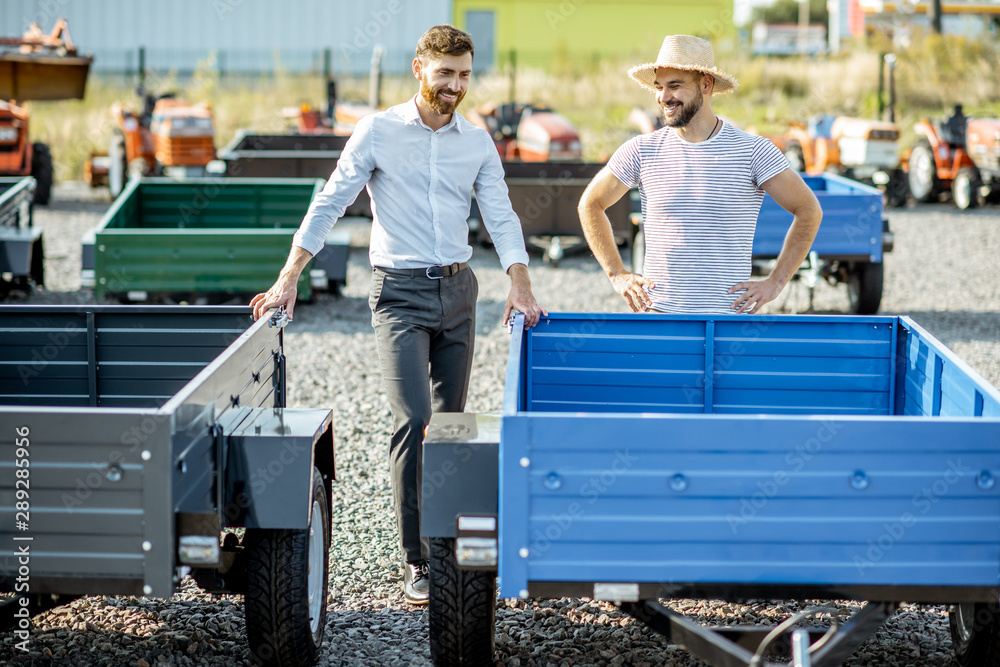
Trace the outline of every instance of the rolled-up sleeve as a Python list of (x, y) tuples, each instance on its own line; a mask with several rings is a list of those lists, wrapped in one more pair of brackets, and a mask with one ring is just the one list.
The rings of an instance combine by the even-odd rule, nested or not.
[(491, 237), (505, 272), (515, 263), (528, 264), (529, 258), (525, 246), (521, 224), (511, 205), (499, 155), (491, 143), (474, 184), (474, 189), (485, 225)]
[(302, 247), (314, 256), (323, 248), (327, 234), (369, 181), (374, 169), (373, 146), (373, 116), (367, 116), (360, 121), (342, 151), (335, 170), (322, 191), (313, 199), (299, 228), (292, 238), (292, 245)]

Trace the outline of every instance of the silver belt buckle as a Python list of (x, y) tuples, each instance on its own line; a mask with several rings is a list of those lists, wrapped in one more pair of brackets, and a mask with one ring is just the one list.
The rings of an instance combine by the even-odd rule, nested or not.
[(445, 267), (432, 266), (425, 269), (425, 275), (430, 279), (441, 279), (446, 276), (442, 273), (441, 275), (431, 275), (431, 270), (434, 269), (443, 270)]

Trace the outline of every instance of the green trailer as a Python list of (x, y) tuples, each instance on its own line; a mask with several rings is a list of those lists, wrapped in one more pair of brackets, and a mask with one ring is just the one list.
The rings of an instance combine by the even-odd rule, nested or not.
[[(82, 264), (82, 287), (92, 287), (96, 298), (114, 297), (122, 301), (187, 300), (219, 300), (250, 295), (268, 290), (284, 265), (293, 236), (315, 195), (324, 187), (323, 179), (264, 179), (201, 178), (178, 181), (161, 178), (131, 180), (93, 231), (84, 240)], [(325, 248), (314, 258), (299, 283), (299, 298), (309, 301), (316, 290), (337, 292), (346, 281), (349, 233), (338, 230), (329, 234)]]

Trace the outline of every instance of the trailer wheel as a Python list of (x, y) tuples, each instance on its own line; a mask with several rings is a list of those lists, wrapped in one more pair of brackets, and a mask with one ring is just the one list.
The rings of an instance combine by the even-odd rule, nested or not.
[(977, 173), (974, 169), (968, 167), (964, 167), (959, 169), (952, 182), (952, 193), (954, 202), (957, 207), (964, 210), (977, 207), (979, 204), (979, 191), (981, 183)]
[(496, 572), (465, 570), (458, 568), (455, 552), (455, 540), (451, 538), (431, 538), (430, 543), (429, 635), (432, 660), (436, 667), (475, 666), (493, 664), (495, 637), (496, 591)]
[(261, 529), (247, 529), (245, 540), (247, 556), (245, 605), (246, 631), (253, 663), (262, 666), (303, 667), (316, 664), (325, 632), (331, 532), (329, 507), (321, 473), (314, 467), (312, 479), (312, 510), (309, 528), (305, 530)]
[(883, 199), (884, 206), (894, 208), (905, 207), (909, 193), (909, 188), (906, 175), (902, 170), (897, 168), (890, 171), (890, 181), (885, 185), (885, 189)]
[(868, 262), (854, 265), (849, 275), (848, 282), (848, 294), (850, 309), (852, 313), (865, 315), (877, 313), (883, 292), (884, 272), (882, 263), (875, 263)]
[(32, 145), (33, 152), (31, 170), (31, 175), (36, 179), (36, 189), (34, 195), (33, 203), (46, 206), (49, 202), (53, 180), (53, 165), (49, 147), (43, 143), (36, 143)]
[(936, 197), (941, 188), (941, 182), (937, 175), (937, 167), (933, 150), (928, 141), (921, 141), (915, 145), (911, 151), (908, 163), (908, 180), (910, 192), (916, 201), (920, 202), (931, 201)]
[(957, 662), (964, 667), (978, 667), (986, 665), (994, 665), (1000, 663), (1000, 614), (995, 603), (966, 603), (953, 605), (948, 616)]
[(806, 170), (803, 150), (798, 142), (790, 141), (783, 152), (792, 169), (797, 172), (803, 172)]
[(631, 254), (631, 264), (632, 272), (636, 274), (642, 274), (644, 267), (645, 252), (644, 229), (640, 227), (633, 238)]

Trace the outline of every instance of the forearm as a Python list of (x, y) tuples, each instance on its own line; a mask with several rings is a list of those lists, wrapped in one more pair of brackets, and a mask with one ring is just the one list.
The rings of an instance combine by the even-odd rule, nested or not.
[(611, 278), (625, 271), (614, 236), (610, 221), (605, 211), (597, 202), (584, 200), (580, 203), (579, 212), (582, 226), (586, 240), (596, 258), (608, 277)]
[(295, 285), (307, 265), (313, 256), (310, 252), (299, 246), (293, 245), (290, 252), (286, 263), (279, 274), (278, 282), (288, 285)]
[(795, 216), (773, 270), (768, 278), (775, 282), (783, 288), (797, 271), (808, 254), (821, 221), (822, 213), (818, 208)]

